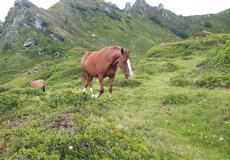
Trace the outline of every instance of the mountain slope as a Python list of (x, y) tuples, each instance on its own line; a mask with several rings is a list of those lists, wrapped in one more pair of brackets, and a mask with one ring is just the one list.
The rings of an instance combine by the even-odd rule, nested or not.
[[(125, 80), (122, 73), (118, 70), (114, 84), (114, 91), (112, 99), (108, 99), (108, 80), (105, 81), (105, 94), (98, 100), (91, 99), (88, 92), (83, 95), (82, 88), (81, 70), (78, 64), (81, 54), (78, 48), (72, 50), (64, 57), (50, 61), (46, 60), (21, 74), (15, 75), (14, 79), (0, 87), (0, 113), (4, 116), (0, 116), (0, 154), (1, 159), (15, 159), (19, 157), (30, 159), (46, 158), (51, 159), (98, 159), (93, 157), (119, 159), (227, 159), (229, 155), (229, 99), (229, 78), (229, 35), (213, 35), (206, 37), (171, 43), (164, 43), (156, 46), (148, 52), (148, 56), (138, 55), (133, 55), (132, 64), (135, 75), (132, 80)], [(42, 78), (46, 80), (47, 90), (45, 94), (39, 90), (29, 89), (27, 83), (33, 78), (37, 79)], [(93, 86), (96, 92), (99, 86), (96, 79)], [(210, 63), (218, 57), (218, 63)], [(205, 74), (212, 75), (207, 78), (202, 78)], [(220, 63), (224, 66), (216, 65)]]
[[(159, 43), (163, 41), (169, 41), (176, 40), (176, 36), (172, 34), (169, 30), (162, 28), (158, 25), (146, 20), (140, 15), (135, 16), (131, 16), (127, 13), (121, 10), (115, 6), (101, 1), (88, 1), (84, 2), (76, 0), (71, 2), (63, 0), (58, 3), (49, 9), (49, 11), (58, 15), (63, 22), (70, 23), (69, 31), (73, 30), (82, 29), (80, 30), (88, 35), (83, 39), (90, 41), (90, 39), (94, 39), (93, 43), (99, 48), (112, 44), (119, 45), (133, 49), (139, 53), (143, 53), (144, 50), (148, 48), (150, 44), (155, 44)], [(78, 45), (80, 39), (84, 38), (77, 32), (72, 32), (73, 36), (75, 34), (79, 39), (75, 40)]]
[[(3, 51), (12, 48), (11, 45), (15, 46), (19, 45), (18, 42), (26, 41), (25, 34), (30, 35), (29, 31), (34, 31), (43, 36), (59, 41), (65, 40), (66, 44), (78, 46), (86, 48), (101, 48), (108, 45), (119, 45), (130, 48), (139, 53), (145, 52), (148, 48), (154, 44), (157, 44), (164, 41), (173, 41), (178, 38), (173, 34), (167, 28), (163, 28), (157, 24), (149, 20), (147, 20), (140, 15), (131, 16), (127, 13), (112, 5), (101, 1), (93, 1), (91, 0), (82, 2), (77, 0), (73, 1), (67, 1), (63, 0), (56, 4), (48, 10), (38, 8), (28, 1), (26, 0), (17, 0), (14, 6), (9, 13), (4, 24), (4, 31), (1, 37), (3, 44), (1, 44)], [(14, 50), (16, 50), (24, 47), (20, 43), (20, 47)], [(35, 39), (37, 38), (31, 37), (29, 39)], [(60, 37), (60, 40), (57, 38)]]

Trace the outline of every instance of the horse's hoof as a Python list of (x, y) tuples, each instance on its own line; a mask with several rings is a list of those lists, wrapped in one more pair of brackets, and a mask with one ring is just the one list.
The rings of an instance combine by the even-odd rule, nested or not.
[(111, 93), (108, 97), (110, 100), (112, 97)]
[(92, 99), (96, 98), (96, 97), (93, 93), (91, 96)]
[(99, 94), (94, 97), (98, 99), (99, 97), (100, 99), (100, 94)]

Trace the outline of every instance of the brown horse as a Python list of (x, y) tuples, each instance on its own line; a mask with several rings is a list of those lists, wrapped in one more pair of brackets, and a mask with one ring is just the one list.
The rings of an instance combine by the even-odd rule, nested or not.
[(41, 89), (44, 93), (45, 91), (45, 81), (41, 79), (39, 80), (31, 81), (29, 82), (29, 86), (32, 88), (36, 88)]
[[(88, 86), (89, 87), (92, 94), (92, 98), (96, 97), (100, 97), (103, 94), (104, 90), (104, 83), (103, 81), (105, 77), (109, 77), (109, 86), (110, 98), (112, 95), (113, 83), (115, 76), (117, 68), (118, 65), (123, 72), (126, 78), (128, 79), (133, 75), (131, 67), (130, 56), (130, 51), (126, 51), (122, 48), (118, 47), (107, 47), (99, 51), (88, 52), (84, 54), (85, 55), (81, 58), (81, 62), (80, 62), (83, 73), (84, 83), (84, 92)], [(92, 81), (95, 76), (99, 79), (100, 89), (98, 96), (93, 95), (92, 85)]]

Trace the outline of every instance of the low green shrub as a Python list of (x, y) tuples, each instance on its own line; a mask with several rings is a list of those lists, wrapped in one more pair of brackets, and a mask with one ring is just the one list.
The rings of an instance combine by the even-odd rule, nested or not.
[(168, 72), (172, 72), (177, 70), (178, 68), (178, 66), (172, 63), (167, 63), (163, 65), (162, 64), (161, 71)]
[(2, 114), (6, 112), (9, 112), (13, 109), (19, 106), (20, 102), (20, 98), (17, 95), (13, 94), (0, 94), (0, 114)]
[(213, 72), (209, 72), (203, 75), (198, 79), (195, 82), (196, 85), (200, 87), (205, 87), (209, 88), (220, 87), (229, 88), (230, 86), (230, 76), (226, 75), (224, 75), (217, 73)]
[(18, 88), (16, 89), (12, 89), (8, 92), (15, 94), (22, 95), (30, 95), (37, 96), (41, 96), (45, 94), (41, 89), (27, 88)]
[(186, 104), (190, 102), (190, 97), (188, 95), (184, 94), (170, 94), (168, 95), (163, 98), (163, 102), (161, 102), (165, 105), (173, 105)]
[(0, 93), (5, 92), (11, 89), (9, 88), (11, 87), (2, 86), (0, 86)]
[(139, 63), (134, 64), (135, 69), (134, 72), (136, 75), (145, 74), (152, 75), (156, 73), (160, 72), (161, 69), (159, 65), (158, 65), (152, 61), (149, 62)]
[(71, 90), (65, 90), (60, 93), (61, 92), (54, 92), (50, 95), (48, 96), (47, 100), (46, 100), (48, 104), (52, 107), (56, 107), (65, 105), (74, 106), (83, 106), (87, 104), (87, 103), (91, 103), (92, 99), (91, 97), (90, 99), (90, 95), (79, 92), (75, 92)]
[(230, 40), (228, 41), (227, 41), (225, 45), (220, 51), (217, 57), (217, 59), (220, 65), (229, 67), (230, 69)]
[(180, 76), (175, 76), (170, 79), (170, 83), (175, 86), (182, 87), (188, 86), (192, 84), (188, 79), (188, 77), (184, 77), (183, 75), (178, 75)]
[[(131, 136), (109, 124), (98, 123), (76, 114), (72, 115), (68, 114), (55, 114), (44, 121), (39, 125), (35, 122), (30, 122), (26, 125), (16, 129), (10, 129), (4, 133), (0, 133), (0, 138), (3, 139), (3, 146), (8, 140), (12, 140), (10, 146), (5, 145), (8, 150), (4, 158), (9, 159), (49, 159), (54, 160), (59, 159), (63, 160), (88, 159), (128, 159), (151, 159), (149, 147), (143, 143), (141, 139)], [(36, 124), (36, 128), (32, 127)]]
[(132, 79), (128, 80), (124, 79), (125, 80), (117, 79), (118, 80), (114, 81), (114, 86), (118, 87), (122, 87), (133, 88), (140, 86), (142, 83), (140, 81)]

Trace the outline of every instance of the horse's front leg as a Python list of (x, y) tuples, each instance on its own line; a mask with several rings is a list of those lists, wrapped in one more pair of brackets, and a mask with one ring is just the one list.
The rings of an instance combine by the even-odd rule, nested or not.
[(109, 98), (113, 97), (112, 96), (113, 84), (113, 83), (115, 76), (111, 76), (110, 78), (109, 76)]
[(100, 76), (98, 77), (99, 81), (100, 88), (99, 93), (97, 97), (98, 99), (104, 92), (104, 77), (102, 76)]

